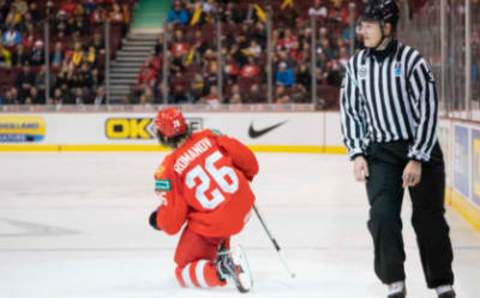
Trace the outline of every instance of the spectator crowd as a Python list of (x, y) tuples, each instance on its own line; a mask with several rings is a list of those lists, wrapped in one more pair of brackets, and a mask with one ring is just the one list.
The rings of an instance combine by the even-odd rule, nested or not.
[[(335, 108), (338, 104), (338, 92), (344, 66), (358, 43), (352, 26), (366, 0), (273, 0), (269, 1), (249, 0), (236, 1), (222, 0), (171, 0), (172, 5), (166, 17), (166, 31), (160, 35), (156, 46), (141, 68), (128, 98), (128, 103), (203, 103), (213, 105), (267, 102), (269, 56), (267, 39), (268, 15), (271, 14), (271, 35), (272, 95), (274, 103), (294, 103), (311, 102), (313, 85), (318, 97), (314, 100), (324, 108)], [(110, 43), (110, 58), (114, 57), (129, 29), (133, 9), (138, 0), (0, 0), (0, 104), (106, 104), (105, 76), (106, 43)], [(480, 57), (480, 24), (478, 16), (480, 1), (472, 1), (472, 100), (478, 100), (480, 93)], [(429, 35), (429, 22), (438, 18), (438, 11), (430, 12), (439, 5), (435, 1), (411, 0), (411, 8), (418, 14), (413, 17), (428, 24), (423, 26)], [(104, 25), (107, 20), (112, 24), (110, 40), (105, 40)], [(464, 37), (462, 26), (452, 33)], [(461, 15), (463, 4), (459, 3), (454, 7)], [(455, 88), (463, 88), (461, 83), (453, 83)], [(432, 57), (440, 51), (434, 46)], [(217, 29), (219, 24), (221, 28), (220, 38)], [(461, 57), (464, 48), (458, 48)], [(456, 67), (460, 72), (465, 73), (461, 67)], [(46, 68), (48, 58), (50, 69)], [(414, 36), (424, 36), (416, 32)], [(316, 81), (312, 82), (314, 72)]]
[[(133, 101), (143, 103), (164, 103), (163, 63), (167, 63), (168, 103), (206, 103), (214, 105), (222, 103), (261, 103), (267, 101), (267, 16), (269, 8), (272, 14), (272, 31), (273, 101), (280, 103), (310, 102), (312, 86), (312, 34), (316, 35), (315, 53), (316, 57), (315, 74), (320, 93), (327, 90), (332, 98), (337, 97), (343, 71), (343, 64), (347, 62), (351, 54), (352, 35), (352, 24), (364, 1), (342, 0), (273, 0), (270, 8), (263, 5), (264, 1), (247, 0), (243, 1), (230, 1), (200, 0), (190, 1), (174, 0), (167, 17), (168, 31), (167, 53), (163, 53), (164, 49), (165, 35), (160, 36), (154, 52), (143, 65), (133, 90)], [(221, 46), (219, 51), (217, 30), (219, 21), (222, 29)], [(217, 83), (221, 75), (223, 79), (223, 89), (219, 90)], [(313, 17), (316, 22), (314, 33), (311, 21)], [(223, 67), (218, 66), (221, 60)]]
[[(352, 49), (352, 25), (364, 0), (278, 0), (266, 1), (250, 0), (238, 1), (216, 0), (172, 0), (172, 6), (167, 15), (167, 31), (160, 35), (154, 50), (140, 70), (129, 99), (130, 103), (163, 103), (165, 92), (169, 103), (204, 103), (215, 105), (226, 103), (258, 103), (267, 102), (267, 67), (268, 63), (267, 46), (268, 14), (272, 16), (272, 61), (273, 103), (298, 103), (311, 101), (312, 81), (312, 70), (315, 74), (319, 97), (337, 97), (343, 70), (342, 65), (349, 59)], [(58, 0), (52, 1), (0, 0), (0, 104), (105, 104), (105, 45), (103, 24), (107, 20), (118, 27), (120, 37), (113, 46), (113, 57), (127, 31), (132, 18), (132, 10), (135, 0)], [(49, 24), (49, 46), (45, 46), (45, 21)], [(217, 29), (220, 24), (222, 29), (220, 50)], [(45, 64), (48, 55), (51, 67), (49, 77)], [(166, 91), (163, 83), (165, 61), (166, 65)], [(316, 64), (312, 67), (312, 53), (315, 53)], [(312, 46), (312, 35), (315, 35), (316, 43)], [(221, 77), (223, 89), (218, 88)], [(50, 88), (47, 93), (47, 76)], [(312, 27), (311, 19), (317, 24)]]
[[(47, 1), (23, 0), (0, 0), (0, 104), (74, 104), (105, 103), (104, 70), (105, 55), (104, 24), (108, 19), (112, 25), (112, 34), (116, 39), (110, 39), (115, 51), (120, 44), (119, 40), (127, 33), (135, 0), (51, 0)], [(49, 57), (51, 75), (47, 76), (46, 61)], [(46, 46), (45, 35), (48, 27), (49, 42)], [(47, 81), (49, 88), (47, 92)]]

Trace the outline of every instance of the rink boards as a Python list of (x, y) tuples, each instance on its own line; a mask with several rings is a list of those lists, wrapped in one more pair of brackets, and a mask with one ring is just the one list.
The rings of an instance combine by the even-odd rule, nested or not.
[[(124, 112), (106, 113), (28, 113), (22, 114), (4, 113), (0, 114), (0, 151), (158, 151), (167, 149), (158, 145), (154, 132), (153, 113)], [(185, 112), (186, 118), (193, 130), (200, 130), (206, 128), (214, 129), (237, 138), (258, 152), (317, 153), (335, 153), (342, 154), (346, 152), (342, 142), (339, 112)], [(446, 119), (442, 119), (439, 128), (439, 138), (444, 151), (447, 168), (447, 196), (450, 203), (476, 228), (480, 230), (480, 124)]]
[[(33, 115), (9, 114), (1, 114), (0, 119), (0, 150), (18, 151), (22, 150), (45, 151), (147, 151), (166, 150), (159, 146), (155, 137), (153, 120), (154, 114), (150, 113), (46, 113)], [(297, 112), (285, 113), (220, 113), (187, 113), (186, 118), (193, 130), (200, 130), (206, 128), (215, 129), (225, 134), (234, 136), (257, 151), (266, 152), (334, 153), (345, 153), (341, 138), (339, 114), (334, 112), (330, 113), (301, 113)], [(34, 127), (38, 127), (38, 131), (34, 131)]]
[(478, 123), (448, 119), (442, 119), (440, 123), (439, 132), (439, 138), (444, 152), (447, 169), (447, 198), (449, 203), (470, 223), (478, 230), (480, 230), (480, 124)]

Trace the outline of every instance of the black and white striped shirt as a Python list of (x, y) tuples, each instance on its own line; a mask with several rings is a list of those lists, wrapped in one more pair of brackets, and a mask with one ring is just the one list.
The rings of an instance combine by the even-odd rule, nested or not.
[(342, 128), (345, 143), (348, 149), (350, 158), (363, 153), (369, 142), (383, 143), (401, 140), (405, 140), (410, 142), (408, 158), (423, 161), (428, 161), (433, 147), (436, 143), (437, 107), (438, 102), (435, 82), (429, 65), (417, 50), (393, 40), (384, 52), (385, 57), (380, 57), (370, 50), (361, 50), (351, 58), (346, 67), (347, 71), (343, 83), (341, 93), (341, 106)]

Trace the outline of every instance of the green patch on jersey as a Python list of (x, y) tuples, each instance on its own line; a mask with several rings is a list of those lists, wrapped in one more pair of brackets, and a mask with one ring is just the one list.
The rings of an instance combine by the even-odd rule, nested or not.
[(171, 184), (170, 180), (166, 179), (159, 179), (155, 181), (155, 190), (162, 191), (170, 191), (171, 189)]

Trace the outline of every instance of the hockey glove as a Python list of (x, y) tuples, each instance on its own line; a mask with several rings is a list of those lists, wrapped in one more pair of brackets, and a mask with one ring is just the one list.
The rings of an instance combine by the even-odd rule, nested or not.
[(152, 212), (149, 218), (149, 222), (150, 226), (151, 226), (155, 229), (161, 231), (161, 230), (158, 226), (156, 220), (157, 215), (157, 211), (153, 211), (155, 212)]

